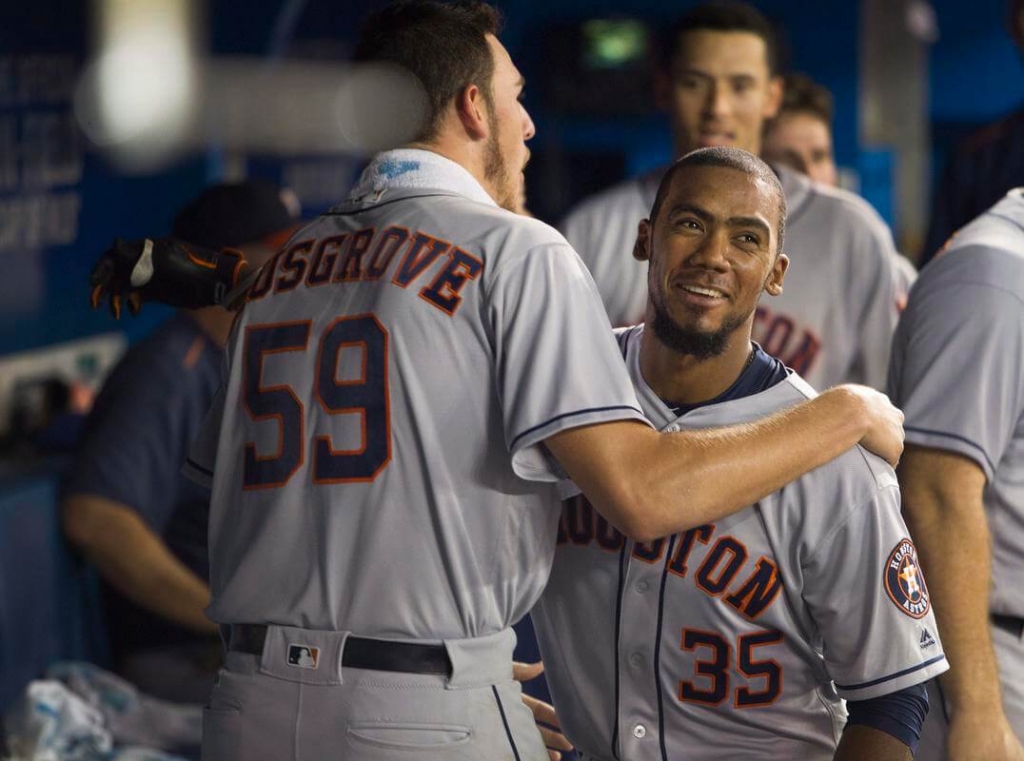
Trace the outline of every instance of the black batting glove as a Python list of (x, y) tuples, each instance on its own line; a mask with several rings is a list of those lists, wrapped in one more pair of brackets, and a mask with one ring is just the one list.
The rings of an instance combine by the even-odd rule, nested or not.
[(144, 239), (128, 241), (118, 239), (101, 255), (90, 275), (91, 303), (94, 310), (107, 298), (112, 316), (119, 320), (123, 304), (136, 316), (145, 301), (163, 303), (174, 307), (192, 309), (215, 305), (223, 305), (227, 296), (238, 284), (245, 262), (242, 252), (230, 249), (213, 251), (171, 238)]

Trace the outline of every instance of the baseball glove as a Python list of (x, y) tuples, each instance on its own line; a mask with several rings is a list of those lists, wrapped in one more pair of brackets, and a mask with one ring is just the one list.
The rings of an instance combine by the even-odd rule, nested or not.
[(239, 285), (246, 261), (240, 251), (229, 249), (212, 251), (171, 238), (144, 239), (128, 241), (117, 239), (101, 256), (90, 274), (91, 304), (95, 310), (106, 298), (112, 315), (119, 320), (123, 304), (134, 315), (138, 314), (143, 302), (159, 302), (175, 307), (193, 309), (214, 305), (225, 305)]

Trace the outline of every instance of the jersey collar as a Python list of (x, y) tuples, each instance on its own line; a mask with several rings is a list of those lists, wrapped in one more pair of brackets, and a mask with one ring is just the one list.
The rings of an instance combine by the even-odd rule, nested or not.
[(370, 195), (377, 195), (378, 199), (390, 190), (425, 189), (448, 191), (464, 196), (474, 201), (492, 206), (498, 206), (471, 173), (461, 165), (439, 154), (427, 150), (406, 148), (386, 151), (376, 155), (364, 171), (349, 196), (349, 201), (355, 201)]

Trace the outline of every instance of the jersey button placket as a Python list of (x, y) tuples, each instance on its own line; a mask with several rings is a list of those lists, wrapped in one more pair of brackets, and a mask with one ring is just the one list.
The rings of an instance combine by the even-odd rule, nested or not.
[(646, 736), (647, 732), (646, 727), (642, 724), (636, 724), (633, 728), (632, 732), (634, 737), (638, 739), (642, 739)]

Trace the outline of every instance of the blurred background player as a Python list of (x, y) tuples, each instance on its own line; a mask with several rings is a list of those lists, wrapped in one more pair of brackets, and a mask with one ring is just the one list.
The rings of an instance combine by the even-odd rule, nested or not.
[[(186, 453), (222, 379), (223, 350), (234, 315), (220, 306), (177, 313), (148, 337), (131, 348), (107, 380), (88, 419), (73, 469), (65, 487), (62, 506), (65, 535), (98, 568), (103, 580), (107, 626), (115, 670), (145, 692), (179, 702), (205, 702), (223, 651), (216, 627), (202, 612), (209, 602), (207, 543), (209, 492), (181, 476)], [(174, 220), (173, 234), (184, 241), (213, 248), (236, 247), (254, 264), (268, 260), (296, 226), (297, 208), (271, 183), (253, 181), (211, 186), (182, 209)]]
[(808, 176), (815, 181), (831, 187), (839, 185), (832, 140), (833, 100), (829, 91), (805, 75), (791, 72), (783, 77), (783, 99), (776, 115), (765, 122), (762, 157), (775, 165), (785, 166)]
[[(852, 450), (745, 510), (681, 534), (642, 543), (629, 541), (594, 512), (584, 496), (565, 501), (552, 577), (532, 615), (542, 639), (548, 677), (565, 730), (587, 759), (645, 761), (664, 759), (910, 759), (929, 705), (924, 682), (947, 669), (924, 581), (899, 510), (899, 493), (893, 468), (862, 450)], [(648, 419), (660, 430), (723, 425), (754, 419), (815, 396), (804, 381), (749, 340), (761, 292), (775, 298), (782, 292), (788, 261), (782, 250), (786, 207), (777, 177), (765, 163), (739, 149), (711, 148), (686, 155), (664, 176), (649, 218), (640, 227), (637, 248), (651, 264), (646, 324), (619, 332), (619, 345)]]
[[(777, 168), (790, 207), (789, 254), (796, 267), (787, 290), (770, 307), (760, 306), (755, 319), (754, 337), (770, 355), (777, 356), (819, 390), (844, 381), (864, 382), (877, 388), (884, 387), (891, 335), (897, 320), (894, 246), (889, 228), (866, 202), (847, 192), (813, 184), (808, 178), (785, 168)], [(673, 24), (655, 82), (658, 103), (669, 112), (677, 157), (697, 148), (721, 145), (738, 147), (759, 155), (765, 121), (775, 115), (782, 101), (783, 88), (777, 67), (777, 45), (773, 28), (760, 12), (745, 3), (729, 2), (697, 6)], [(647, 265), (631, 257), (638, 223), (648, 212), (664, 168), (616, 186), (578, 204), (560, 226), (593, 274), (613, 325), (633, 324), (644, 318)]]
[[(832, 135), (833, 101), (831, 93), (824, 87), (803, 74), (791, 73), (783, 77), (784, 87), (782, 103), (776, 115), (765, 123), (762, 157), (776, 166), (785, 166), (829, 187), (837, 187), (839, 178), (834, 156)], [(910, 260), (893, 250), (897, 292), (896, 297), (898, 306), (905, 303), (906, 296), (918, 273)]]
[[(1013, 187), (1024, 186), (1024, 107), (1015, 111), (965, 137), (956, 145), (948, 159), (940, 181), (936, 188), (927, 235), (919, 264), (922, 266), (932, 259), (952, 234), (987, 210)], [(1008, 0), (1006, 27), (1019, 52), (1024, 53), (1024, 0)]]
[(1024, 188), (1017, 188), (959, 232), (950, 245), (922, 270), (894, 339), (889, 395), (906, 411), (907, 449), (899, 468), (906, 518), (920, 549), (951, 669), (941, 680), (918, 757), (931, 761), (973, 759), (1020, 761), (1024, 756), (1024, 591), (1024, 343)]

